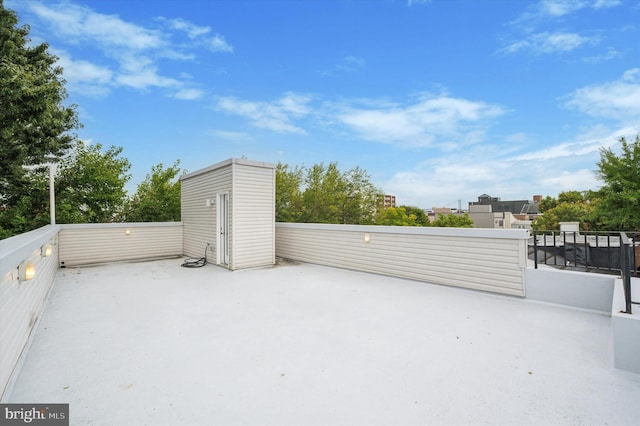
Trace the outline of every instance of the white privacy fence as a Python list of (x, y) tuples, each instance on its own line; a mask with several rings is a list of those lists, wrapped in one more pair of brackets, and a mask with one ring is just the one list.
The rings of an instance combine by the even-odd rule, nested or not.
[(520, 296), (525, 296), (524, 286), (525, 270), (527, 263), (527, 240), (530, 234), (525, 230), (458, 228), (435, 228), (289, 223), (276, 223), (276, 256), (312, 263), (423, 281), (433, 283)]

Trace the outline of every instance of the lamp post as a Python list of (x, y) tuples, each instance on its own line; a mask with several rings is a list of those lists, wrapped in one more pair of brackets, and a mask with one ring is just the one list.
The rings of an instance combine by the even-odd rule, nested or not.
[(49, 168), (49, 184), (50, 206), (50, 221), (51, 225), (56, 225), (55, 204), (55, 193), (54, 180), (56, 169), (56, 163), (52, 161), (48, 162)]

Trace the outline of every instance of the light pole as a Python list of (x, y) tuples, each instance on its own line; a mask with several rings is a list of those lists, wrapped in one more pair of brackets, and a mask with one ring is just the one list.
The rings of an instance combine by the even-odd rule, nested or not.
[(50, 206), (50, 221), (51, 225), (56, 225), (55, 204), (55, 193), (54, 180), (56, 169), (56, 163), (51, 160), (48, 164), (49, 166), (49, 184)]

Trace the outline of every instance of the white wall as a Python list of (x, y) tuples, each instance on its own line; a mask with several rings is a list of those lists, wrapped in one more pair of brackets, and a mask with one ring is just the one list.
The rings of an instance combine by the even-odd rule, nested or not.
[[(184, 255), (199, 258), (203, 256), (208, 243), (211, 250), (206, 257), (211, 263), (215, 263), (217, 252), (216, 239), (217, 235), (216, 228), (216, 217), (217, 211), (216, 202), (218, 193), (225, 192), (229, 193), (229, 201), (230, 215), (233, 215), (232, 173), (231, 162), (225, 161), (181, 177), (181, 219), (184, 225)], [(210, 205), (207, 205), (206, 200), (210, 200)]]
[(181, 256), (183, 252), (183, 226), (181, 222), (156, 222), (152, 223), (120, 223), (98, 224), (80, 224), (60, 225), (60, 262), (68, 266), (109, 262), (146, 259), (175, 256)]
[(233, 230), (232, 234), (234, 251), (232, 269), (237, 269), (273, 265), (275, 261), (275, 167), (269, 164), (238, 162), (233, 165), (233, 210), (234, 214), (232, 222)]
[[(243, 159), (229, 159), (183, 176), (181, 181), (182, 189), (182, 220), (184, 224), (184, 253), (193, 257), (202, 257), (207, 243), (211, 245), (211, 255), (207, 260), (214, 264), (217, 258), (217, 217), (216, 204), (217, 194), (224, 192), (228, 193), (229, 201), (229, 269), (233, 270), (237, 269), (271, 265), (275, 264), (275, 165)], [(206, 205), (206, 199), (212, 200), (211, 206)]]
[[(53, 226), (46, 226), (42, 228), (0, 241), (0, 263), (1, 267), (0, 286), (0, 397), (6, 395), (12, 375), (32, 332), (42, 313), (46, 299), (53, 284), (58, 267), (58, 253), (57, 234), (59, 227)], [(23, 260), (32, 261), (35, 265), (36, 275), (32, 280), (22, 282), (19, 280), (18, 267)], [(46, 244), (51, 244), (53, 249), (51, 255), (47, 257), (41, 257), (41, 247)]]
[(616, 276), (611, 275), (573, 271), (566, 271), (544, 266), (537, 269), (527, 268), (525, 273), (526, 283), (526, 296), (531, 299), (560, 304), (610, 313)]
[[(614, 347), (614, 359), (615, 367), (621, 369), (640, 374), (640, 305), (636, 304), (632, 305), (632, 314), (622, 313), (625, 309), (625, 302), (623, 284), (621, 279), (617, 279), (615, 284), (612, 308), (612, 327)], [(636, 302), (640, 300), (640, 279), (632, 277), (631, 288), (632, 301)]]
[(524, 230), (481, 229), (473, 228), (433, 228), (378, 226), (276, 223), (276, 256), (319, 264), (418, 280), (438, 284), (455, 286), (513, 295), (524, 296), (524, 272), (526, 265), (526, 241), (529, 234)]

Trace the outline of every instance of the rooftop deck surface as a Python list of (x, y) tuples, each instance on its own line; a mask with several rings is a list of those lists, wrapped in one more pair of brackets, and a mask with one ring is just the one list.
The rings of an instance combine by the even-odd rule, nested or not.
[(59, 271), (52, 293), (7, 402), (70, 403), (71, 425), (430, 425), (434, 424), (571, 425), (640, 425), (640, 375), (614, 369), (609, 316), (508, 297), (313, 265), (284, 263), (272, 268), (230, 272), (212, 265), (197, 269), (180, 268), (181, 258), (151, 262), (121, 263)]

